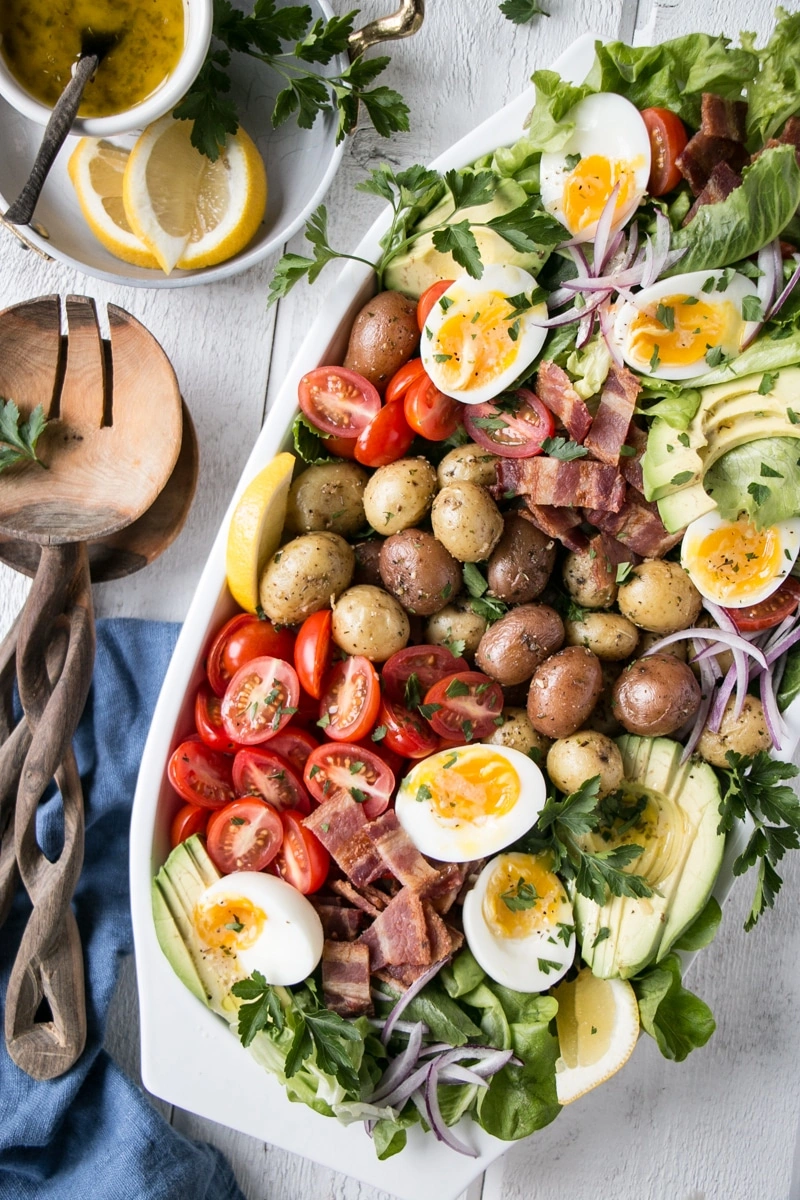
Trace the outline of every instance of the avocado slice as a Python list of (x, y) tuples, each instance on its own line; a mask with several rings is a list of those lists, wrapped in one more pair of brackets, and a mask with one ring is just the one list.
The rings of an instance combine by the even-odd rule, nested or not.
[(720, 795), (717, 779), (711, 767), (695, 758), (681, 764), (682, 745), (670, 739), (627, 736), (616, 739), (623, 758), (626, 800), (641, 799), (645, 807), (630, 828), (609, 836), (593, 849), (609, 849), (624, 842), (642, 845), (644, 853), (631, 864), (631, 871), (645, 876), (655, 892), (648, 898), (610, 896), (603, 906), (577, 893), (574, 906), (583, 959), (596, 976), (630, 978), (652, 962), (661, 960), (706, 904), (721, 866), (725, 837), (718, 831)]
[(787, 410), (796, 404), (800, 390), (800, 367), (788, 367), (778, 373), (768, 394), (758, 394), (763, 375), (752, 375), (702, 389), (701, 402), (694, 417), (683, 433), (659, 418), (654, 420), (648, 435), (648, 444), (642, 462), (644, 492), (647, 499), (658, 501), (661, 518), (669, 532), (675, 532), (690, 520), (715, 506), (712, 500), (704, 509), (696, 493), (685, 506), (661, 505), (664, 498), (701, 485), (707, 469), (728, 451), (748, 442), (773, 437), (800, 437), (800, 426), (790, 420)]
[(212, 1009), (230, 1021), (236, 1009), (229, 996), (231, 986), (238, 976), (225, 969), (225, 964), (218, 961), (220, 956), (200, 945), (194, 926), (194, 911), (199, 897), (208, 886), (220, 877), (199, 836), (194, 835), (174, 848), (163, 867), (159, 870), (152, 884), (152, 901), (155, 929), (160, 946), (177, 975), (195, 996)]

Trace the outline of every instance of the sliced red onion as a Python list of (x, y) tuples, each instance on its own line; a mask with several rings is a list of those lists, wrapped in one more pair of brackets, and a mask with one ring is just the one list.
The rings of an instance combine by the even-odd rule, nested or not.
[[(734, 719), (738, 720), (744, 705), (749, 679), (749, 670), (745, 654), (740, 648), (732, 647), (732, 653), (735, 671), (736, 691), (736, 700), (733, 715)], [(719, 628), (738, 635), (738, 631), (734, 619), (724, 608), (705, 598), (702, 604), (715, 621)]]
[(643, 287), (648, 287), (655, 279), (655, 274), (653, 270), (654, 254), (653, 241), (649, 236), (645, 236), (644, 255), (642, 266), (642, 270), (639, 281)]
[(794, 626), (798, 616), (797, 610), (785, 618), (781, 624), (766, 632), (756, 636), (753, 640), (767, 653), (773, 649)]
[(626, 270), (604, 276), (583, 279), (577, 278), (565, 281), (563, 287), (574, 292), (595, 292), (606, 291), (611, 292), (624, 287), (634, 286), (642, 283), (643, 264), (634, 264)]
[(780, 658), (790, 649), (800, 641), (800, 625), (793, 632), (784, 637), (769, 650), (766, 654), (766, 661), (769, 667), (773, 664)]
[(488, 1082), (473, 1070), (456, 1064), (451, 1064), (440, 1071), (439, 1076), (440, 1083), (447, 1084), (468, 1084), (485, 1088), (489, 1086)]
[(603, 304), (598, 310), (600, 329), (613, 361), (618, 368), (622, 368), (624, 364), (618, 346), (614, 331), (614, 320), (609, 304)]
[(680, 261), (687, 253), (688, 247), (670, 250), (665, 257), (661, 273), (662, 274)]
[(592, 274), (591, 268), (587, 258), (582, 244), (569, 245), (569, 253), (576, 267), (579, 278), (589, 278)]
[(593, 297), (587, 304), (580, 307), (575, 307), (558, 316), (545, 319), (530, 317), (530, 323), (540, 328), (553, 328), (569, 324), (583, 319), (588, 312), (596, 308), (606, 299), (607, 291)]
[(773, 745), (776, 749), (780, 750), (786, 733), (786, 728), (778, 708), (775, 692), (773, 688), (772, 672), (768, 670), (760, 676), (760, 692), (766, 727)]
[(435, 1060), (430, 1066), (428, 1070), (425, 1093), (425, 1103), (428, 1116), (428, 1121), (436, 1138), (448, 1145), (451, 1149), (470, 1157), (478, 1157), (478, 1151), (460, 1140), (446, 1124), (442, 1116), (438, 1098), (438, 1078), (441, 1060)]
[(368, 1103), (376, 1103), (391, 1092), (396, 1086), (407, 1078), (417, 1063), (422, 1045), (423, 1029), (422, 1021), (414, 1025), (406, 1048), (391, 1062), (379, 1081), (373, 1093), (368, 1099)]
[(590, 308), (584, 314), (579, 323), (576, 339), (576, 348), (580, 350), (588, 343), (592, 336), (594, 329), (596, 313), (594, 308)]
[(635, 258), (638, 249), (639, 239), (639, 230), (637, 222), (633, 222), (630, 228), (626, 250), (625, 254), (619, 268), (623, 270), (631, 266)]
[(800, 279), (800, 255), (793, 256), (797, 266), (791, 277), (773, 305), (769, 313), (769, 318), (774, 317), (779, 311), (797, 284)]
[[(761, 274), (757, 281), (757, 294), (761, 304), (763, 313), (768, 315), (775, 299), (777, 282), (775, 252), (774, 254), (774, 241), (759, 249), (757, 263)], [(779, 256), (778, 265), (782, 261)]]
[(549, 310), (557, 309), (569, 302), (574, 300), (575, 294), (572, 289), (566, 287), (561, 287), (549, 295), (547, 299), (547, 305)]
[(431, 1063), (426, 1062), (418, 1066), (402, 1081), (397, 1084), (394, 1089), (381, 1098), (381, 1105), (399, 1110), (419, 1087), (424, 1084), (430, 1069)]
[(718, 732), (725, 708), (737, 682), (737, 673), (734, 665), (727, 672), (718, 691), (708, 716), (707, 722), (708, 728), (714, 732)]
[[(483, 1060), (474, 1064), (471, 1069), (477, 1074), (486, 1077), (496, 1074), (508, 1064), (519, 1066), (523, 1065), (522, 1061), (516, 1057), (510, 1049), (503, 1050), (499, 1049), (486, 1053), (491, 1048), (482, 1048), (484, 1052)], [(475, 1047), (465, 1047), (471, 1051)], [(464, 1057), (469, 1058), (469, 1053)]]
[(599, 269), (603, 270), (610, 268), (614, 261), (614, 259), (619, 253), (625, 241), (624, 231), (619, 229), (610, 240), (606, 252), (605, 258)]
[(712, 630), (700, 627), (695, 627), (666, 635), (646, 651), (644, 656), (656, 653), (677, 641), (695, 639), (712, 644), (693, 657), (693, 661), (699, 661), (712, 654), (716, 655), (726, 648), (737, 648), (752, 656), (761, 667), (766, 667), (766, 661), (762, 652), (755, 646), (740, 635), (722, 629)]
[(600, 274), (607, 259), (608, 242), (616, 209), (616, 206), (621, 184), (619, 180), (612, 189), (609, 195), (598, 220), (593, 243), (593, 254), (594, 274)]
[(387, 1044), (397, 1021), (407, 1006), (437, 974), (449, 959), (449, 956), (435, 963), (416, 980), (398, 1000), (389, 1014), (381, 1035), (381, 1040), (385, 1046)]
[(681, 763), (685, 762), (692, 754), (702, 734), (708, 715), (713, 703), (716, 686), (716, 681), (710, 667), (710, 663), (704, 662), (700, 666), (702, 689), (701, 703), (694, 721), (689, 738), (684, 747), (681, 757)]

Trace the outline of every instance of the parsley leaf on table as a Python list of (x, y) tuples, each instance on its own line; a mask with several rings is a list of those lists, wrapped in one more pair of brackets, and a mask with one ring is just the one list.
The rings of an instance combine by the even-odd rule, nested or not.
[(0, 471), (23, 461), (35, 461), (41, 466), (45, 466), (36, 456), (36, 444), (47, 423), (42, 405), (35, 406), (27, 420), (22, 421), (18, 407), (13, 401), (0, 399)]
[(794, 790), (783, 781), (796, 777), (799, 771), (794, 765), (774, 760), (766, 751), (760, 751), (750, 758), (728, 750), (726, 757), (730, 766), (720, 771), (722, 791), (720, 831), (728, 833), (737, 820), (744, 820), (749, 813), (755, 827), (746, 847), (733, 864), (733, 874), (742, 875), (751, 867), (759, 868), (752, 907), (743, 927), (749, 932), (766, 908), (772, 907), (783, 880), (775, 869), (787, 850), (800, 848), (800, 801)]
[(524, 24), (531, 21), (536, 15), (549, 16), (548, 12), (539, 6), (538, 0), (504, 0), (499, 5), (500, 10), (506, 18), (516, 24)]

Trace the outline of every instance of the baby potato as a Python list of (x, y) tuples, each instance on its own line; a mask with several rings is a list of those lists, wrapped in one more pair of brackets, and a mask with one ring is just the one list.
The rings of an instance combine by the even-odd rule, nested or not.
[(487, 558), (501, 537), (504, 526), (503, 519), (496, 505), (484, 488), (470, 482), (456, 482), (441, 489), (434, 500), (431, 512), (431, 520), (435, 536), (454, 558), (461, 562), (478, 562)]
[(554, 742), (547, 754), (546, 766), (548, 774), (557, 788), (566, 794), (578, 790), (585, 781), (596, 776), (600, 777), (599, 797), (603, 797), (619, 788), (624, 776), (623, 760), (619, 749), (612, 739), (597, 731), (585, 729), (573, 733)]
[(487, 620), (474, 611), (467, 597), (459, 597), (452, 603), (447, 605), (428, 619), (425, 628), (424, 641), (430, 644), (447, 644), (457, 641), (464, 641), (464, 655), (471, 660), (487, 627)]
[(562, 569), (563, 580), (569, 594), (576, 604), (583, 608), (600, 609), (611, 608), (617, 597), (616, 571), (606, 556), (591, 549), (581, 551), (570, 551), (565, 557)]
[(419, 342), (419, 333), (416, 317), (416, 303), (398, 291), (383, 291), (367, 302), (357, 315), (353, 324), (343, 365), (368, 379), (382, 395), (387, 384), (398, 369), (412, 356)]
[(303, 621), (306, 617), (330, 604), (349, 584), (354, 570), (355, 556), (351, 546), (337, 534), (329, 532), (319, 532), (304, 535), (294, 539), (282, 547), (269, 559), (260, 581), (259, 592), (261, 607), (271, 621), (281, 624), (293, 624)]
[(364, 493), (364, 509), (368, 523), (385, 537), (416, 525), (427, 515), (437, 489), (437, 477), (434, 468), (423, 458), (400, 458), (392, 463), (377, 469), (368, 481)]
[(489, 744), (510, 747), (528, 755), (541, 766), (544, 762), (552, 742), (534, 729), (524, 708), (509, 705), (502, 710), (503, 723), (482, 741)]
[(510, 512), (504, 516), (504, 531), (490, 557), (487, 567), (487, 578), (490, 593), (510, 604), (524, 604), (538, 597), (548, 583), (556, 558), (556, 543), (518, 512)]
[(438, 483), (441, 488), (455, 482), (467, 482), (486, 487), (496, 484), (496, 469), (499, 458), (475, 443), (467, 443), (452, 450), (441, 460), (437, 472)]
[(412, 528), (393, 535), (385, 540), (379, 554), (379, 569), (385, 588), (399, 600), (407, 611), (423, 616), (429, 616), (445, 607), (450, 599), (459, 592), (462, 582), (462, 574), (457, 562), (430, 532)]
[(285, 527), (289, 532), (301, 534), (319, 531), (330, 531), (349, 538), (365, 525), (364, 493), (369, 477), (367, 471), (356, 463), (342, 461), (309, 466), (292, 484), (288, 499)]
[(657, 559), (646, 560), (634, 568), (619, 589), (617, 601), (621, 613), (640, 628), (663, 635), (688, 628), (695, 623), (702, 607), (702, 598), (686, 572), (678, 563)]
[(771, 741), (765, 721), (762, 703), (759, 698), (748, 694), (745, 699), (743, 709), (738, 719), (734, 719), (735, 696), (730, 698), (723, 713), (719, 731), (704, 729), (697, 746), (698, 754), (715, 767), (729, 767), (726, 755), (729, 750), (750, 757), (759, 751), (771, 749)]
[(701, 701), (700, 687), (690, 667), (672, 656), (655, 654), (637, 660), (622, 671), (613, 688), (612, 711), (628, 732), (649, 737), (667, 736), (675, 732), (698, 712)]
[(407, 644), (410, 632), (408, 617), (397, 600), (382, 589), (371, 585), (357, 585), (346, 590), (334, 605), (332, 619), (332, 636), (335, 643), (348, 654), (364, 656), (374, 662), (383, 662)]
[(564, 625), (557, 612), (543, 603), (516, 606), (488, 628), (482, 638), (476, 653), (476, 665), (478, 669), (505, 686), (520, 684), (531, 678), (535, 669), (550, 655), (562, 646), (564, 638)]
[(602, 686), (602, 671), (599, 659), (590, 651), (582, 647), (566, 647), (543, 662), (536, 670), (531, 681), (527, 705), (528, 715), (534, 729), (546, 736), (554, 738), (565, 737), (584, 726), (598, 699)]
[[(664, 648), (658, 653), (670, 655), (684, 662), (688, 660), (688, 643), (684, 641), (677, 641)], [(662, 638), (662, 634), (642, 631), (639, 638), (638, 647), (638, 652), (641, 657)], [(702, 625), (702, 618), (697, 622)], [(718, 664), (721, 657), (717, 657)]]
[(635, 653), (639, 637), (639, 631), (631, 621), (617, 613), (607, 612), (587, 612), (582, 620), (565, 620), (566, 641), (568, 645), (586, 646), (603, 661), (620, 661)]

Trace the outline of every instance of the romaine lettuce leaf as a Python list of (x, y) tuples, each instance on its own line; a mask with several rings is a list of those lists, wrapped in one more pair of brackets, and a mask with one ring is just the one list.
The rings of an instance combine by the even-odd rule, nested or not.
[(770, 525), (800, 513), (800, 440), (793, 437), (761, 438), (746, 443), (727, 452), (705, 472), (703, 487), (717, 504), (721, 517), (734, 521), (740, 513), (746, 513), (759, 528)]
[(693, 952), (705, 947), (713, 941), (722, 919), (722, 911), (718, 902), (714, 896), (710, 896), (705, 906), (692, 923), (673, 944), (673, 949), (686, 952)]
[(706, 387), (749, 375), (760, 375), (777, 372), (786, 367), (800, 364), (800, 330), (783, 337), (762, 336), (741, 354), (724, 366), (688, 381), (686, 386), (690, 388)]
[(800, 647), (796, 646), (788, 652), (786, 666), (783, 673), (779, 690), (777, 694), (778, 709), (783, 712), (800, 693)]
[(743, 182), (724, 200), (716, 204), (702, 206), (689, 224), (673, 234), (670, 249), (686, 248), (686, 252), (666, 275), (727, 266), (749, 256), (781, 234), (800, 206), (800, 172), (794, 148), (787, 145), (766, 150), (743, 174)]
[(778, 7), (776, 24), (770, 39), (759, 55), (761, 69), (757, 77), (747, 90), (748, 104), (747, 128), (751, 149), (755, 150), (780, 129), (787, 118), (800, 109), (800, 60), (797, 50), (800, 40), (800, 12), (790, 13)]
[(663, 1056), (674, 1061), (683, 1061), (692, 1050), (706, 1044), (717, 1026), (712, 1014), (705, 1002), (682, 986), (681, 968), (678, 956), (670, 953), (662, 962), (649, 968), (631, 980), (638, 1001), (642, 1028), (655, 1039)]

